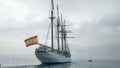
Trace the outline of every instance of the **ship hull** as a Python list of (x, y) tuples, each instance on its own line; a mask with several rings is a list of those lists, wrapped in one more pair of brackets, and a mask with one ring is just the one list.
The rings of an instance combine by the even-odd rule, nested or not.
[(63, 63), (67, 63), (71, 62), (71, 61), (70, 57), (66, 57), (66, 56), (58, 53), (52, 52), (35, 52), (36, 57), (44, 64), (50, 64)]

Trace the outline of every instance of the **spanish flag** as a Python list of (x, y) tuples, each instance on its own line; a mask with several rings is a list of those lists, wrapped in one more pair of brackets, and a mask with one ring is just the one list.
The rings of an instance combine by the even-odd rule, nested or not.
[(37, 36), (34, 36), (29, 38), (24, 41), (26, 45), (26, 47), (33, 45), (39, 44), (38, 43), (38, 41)]

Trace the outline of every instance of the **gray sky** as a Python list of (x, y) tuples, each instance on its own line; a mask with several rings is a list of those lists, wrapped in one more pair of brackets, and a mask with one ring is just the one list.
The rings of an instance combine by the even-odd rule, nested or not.
[[(54, 4), (59, 4), (60, 10), (62, 14), (63, 12), (63, 17), (66, 19), (67, 23), (71, 25), (69, 28), (73, 31), (73, 34), (69, 34), (75, 37), (74, 39), (69, 39), (70, 43), (69, 45), (71, 49), (72, 57), (74, 59), (119, 59), (120, 61), (120, 41), (119, 43), (120, 37), (120, 4), (120, 0), (56, 0)], [(39, 37), (39, 41), (40, 43), (44, 43), (49, 22), (50, 22), (48, 18), (50, 14), (49, 15), (50, 7), (50, 0), (0, 0), (0, 56), (28, 56), (35, 57), (34, 55), (34, 51), (37, 46), (33, 46), (26, 48), (24, 41), (27, 38), (36, 35), (40, 36)]]

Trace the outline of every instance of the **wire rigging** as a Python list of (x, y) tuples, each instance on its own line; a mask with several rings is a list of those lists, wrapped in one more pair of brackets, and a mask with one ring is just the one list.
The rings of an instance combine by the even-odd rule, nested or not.
[(50, 25), (52, 24), (49, 24), (49, 25), (46, 38), (45, 45), (47, 45), (48, 38), (49, 36), (48, 37), (50, 30)]

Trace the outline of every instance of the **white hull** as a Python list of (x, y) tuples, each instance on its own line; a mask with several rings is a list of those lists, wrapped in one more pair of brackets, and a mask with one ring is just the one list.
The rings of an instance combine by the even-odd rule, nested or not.
[(66, 57), (66, 56), (58, 53), (52, 52), (42, 52), (38, 51), (40, 52), (35, 52), (36, 57), (43, 63), (66, 63), (71, 62), (71, 61), (70, 57)]

